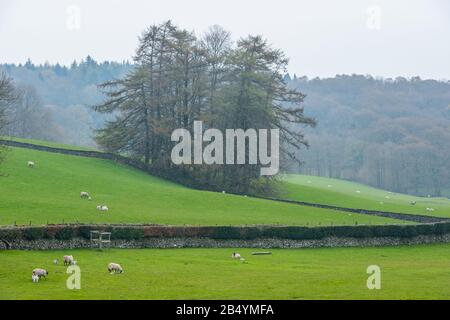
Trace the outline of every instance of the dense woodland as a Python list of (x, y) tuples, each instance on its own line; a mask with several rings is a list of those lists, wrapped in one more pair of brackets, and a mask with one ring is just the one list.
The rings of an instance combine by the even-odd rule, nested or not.
[[(193, 119), (198, 117), (216, 127), (255, 127), (276, 124), (266, 118), (273, 110), (273, 104), (262, 102), (270, 83), (282, 87), (279, 78), (284, 72), (287, 62), (281, 52), (272, 48), (260, 37), (243, 39), (239, 42), (233, 42), (228, 33), (218, 27), (211, 29), (209, 34), (197, 36), (174, 26), (166, 33), (172, 42), (165, 47), (165, 55), (160, 55), (162, 26), (155, 26), (142, 34), (140, 45), (132, 62), (98, 62), (89, 57), (70, 66), (52, 65), (36, 65), (29, 61), (22, 65), (1, 64), (3, 84), (10, 77), (15, 88), (14, 98), (0, 99), (0, 119), (3, 119), (2, 134), (90, 146), (98, 145), (109, 150), (121, 152), (163, 166), (168, 160), (161, 156), (170, 146), (168, 132), (178, 126), (190, 128)], [(364, 75), (343, 75), (325, 79), (300, 77), (285, 75), (283, 81), (291, 88), (306, 95), (298, 94), (292, 103), (280, 102), (280, 108), (305, 107), (305, 112), (298, 119), (302, 124), (282, 125), (290, 132), (297, 132), (296, 148), (285, 148), (302, 160), (301, 164), (283, 157), (285, 169), (290, 171), (353, 180), (394, 191), (423, 195), (450, 196), (450, 82), (415, 78), (379, 79)], [(125, 96), (142, 109), (143, 94), (149, 94), (144, 100), (152, 104), (146, 108), (154, 112), (147, 140), (141, 137), (147, 131), (129, 121), (128, 129), (139, 130), (139, 134), (128, 131), (113, 130), (127, 113), (138, 115), (133, 121), (138, 121), (141, 113), (128, 107), (126, 103), (115, 103), (114, 99)], [(248, 66), (251, 41), (257, 41), (266, 53), (280, 54), (277, 69), (273, 63), (266, 65), (275, 77), (275, 81), (259, 76), (267, 74), (259, 66), (249, 74), (243, 71)], [(222, 172), (216, 170), (207, 173), (209, 183), (221, 185)], [(272, 111), (260, 110), (261, 118), (252, 117), (253, 109), (265, 105)], [(318, 122), (315, 128), (308, 128), (310, 117)], [(214, 40), (221, 44), (219, 35), (226, 38), (221, 47), (213, 45)], [(296, 150), (304, 141), (301, 132), (310, 146)], [(252, 102), (239, 100), (243, 91)], [(267, 62), (275, 56), (263, 54), (263, 60)], [(248, 83), (239, 88), (243, 79), (249, 79)], [(96, 142), (96, 129), (101, 129), (100, 134)], [(158, 107), (162, 115), (158, 121)], [(253, 87), (254, 81), (263, 81)]]

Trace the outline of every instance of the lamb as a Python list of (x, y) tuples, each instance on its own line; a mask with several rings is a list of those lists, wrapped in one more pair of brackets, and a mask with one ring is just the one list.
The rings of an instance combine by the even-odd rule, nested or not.
[(108, 272), (111, 274), (119, 273), (123, 273), (123, 269), (119, 264), (110, 262), (108, 265)]
[(90, 197), (89, 193), (84, 191), (82, 191), (81, 193), (80, 191), (80, 196), (81, 198), (85, 198), (89, 199)]
[(232, 258), (235, 259), (241, 259), (242, 258), (240, 254), (235, 252), (232, 253)]
[(102, 211), (107, 211), (110, 209), (105, 205), (98, 205), (96, 208), (97, 210)]
[(32, 281), (35, 283), (39, 281), (39, 276), (38, 276), (34, 274), (32, 274)]
[(63, 257), (64, 265), (64, 266), (68, 265), (72, 265), (74, 260), (73, 256), (71, 255), (66, 255)]
[(47, 275), (49, 274), (47, 270), (39, 268), (37, 268), (32, 271), (32, 277), (34, 276), (39, 278), (37, 279), (43, 278), (41, 277), (46, 278)]
[(33, 161), (28, 161), (27, 166), (28, 164), (28, 167), (32, 168), (33, 166), (34, 168), (35, 164)]

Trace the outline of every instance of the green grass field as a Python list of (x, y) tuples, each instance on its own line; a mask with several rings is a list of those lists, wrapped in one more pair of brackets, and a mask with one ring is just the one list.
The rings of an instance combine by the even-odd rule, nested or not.
[[(450, 299), (450, 244), (437, 245), (372, 248), (276, 249), (271, 256), (252, 256), (250, 249), (107, 249), (102, 252), (94, 250), (40, 251), (0, 251), (0, 299)], [(67, 274), (64, 266), (51, 264), (56, 257), (61, 261), (63, 254), (73, 254), (81, 270), (81, 290), (67, 290), (66, 285)], [(378, 265), (381, 269), (381, 290), (369, 290), (366, 286), (368, 275), (365, 271), (369, 265)], [(45, 267), (49, 272), (48, 279), (33, 284), (31, 280), (31, 271), (37, 267)], [(119, 262), (125, 270), (124, 274), (110, 275), (107, 271), (108, 262)], [(236, 250), (246, 258), (246, 263), (232, 260), (230, 256)]]
[[(206, 225), (280, 224), (293, 225), (341, 225), (368, 224), (405, 223), (397, 220), (333, 211), (226, 194), (194, 190), (150, 176), (140, 171), (106, 160), (72, 156), (20, 148), (10, 148), (6, 160), (0, 168), (3, 175), (0, 178), (0, 225), (21, 224), (39, 224), (68, 222), (103, 223), (142, 223)], [(92, 195), (93, 201), (80, 199), (80, 191), (87, 191)], [(107, 214), (96, 210), (97, 204), (105, 204), (110, 208)], [(36, 165), (33, 169), (26, 165), (29, 160), (35, 161)]]
[[(353, 208), (370, 209), (376, 210), (418, 214), (445, 217), (450, 217), (450, 199), (444, 198), (437, 198), (417, 197), (403, 194), (393, 193), (352, 182), (341, 180), (321, 177), (301, 175), (286, 175), (284, 178), (282, 197), (289, 199), (310, 202)], [(435, 211), (427, 211), (426, 208), (433, 208)], [(409, 204), (415, 200), (415, 205)]]

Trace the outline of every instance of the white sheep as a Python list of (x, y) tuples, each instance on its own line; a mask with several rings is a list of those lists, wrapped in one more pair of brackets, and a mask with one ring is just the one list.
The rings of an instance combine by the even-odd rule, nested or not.
[(97, 210), (102, 211), (107, 211), (110, 209), (105, 205), (98, 205), (96, 208)]
[(39, 281), (39, 276), (34, 274), (32, 274), (32, 279), (33, 283), (35, 283)]
[(81, 193), (80, 191), (80, 196), (81, 198), (85, 198), (89, 199), (90, 197), (89, 193), (84, 191), (82, 191)]
[(64, 255), (63, 258), (64, 263), (65, 267), (66, 265), (70, 265), (73, 264), (74, 259), (72, 255)]
[(434, 211), (434, 208), (426, 208), (427, 211)]
[(119, 273), (123, 273), (123, 269), (119, 264), (110, 262), (108, 265), (108, 272), (111, 274)]
[(412, 201), (411, 203), (410, 201), (410, 205), (415, 205), (416, 203), (416, 201)]
[(47, 275), (49, 274), (47, 270), (39, 268), (37, 268), (32, 271), (32, 277), (33, 275), (38, 277), (39, 279), (43, 277), (46, 278)]
[(226, 190), (225, 192), (223, 189), (222, 194), (226, 194)]
[(232, 258), (235, 259), (239, 259), (240, 260), (242, 258), (240, 254), (235, 252), (232, 253)]
[(58, 259), (54, 259), (53, 262), (53, 264), (57, 265), (58, 263)]
[(29, 166), (27, 167), (31, 167), (31, 168), (35, 166), (35, 163), (32, 161), (28, 161), (27, 165)]

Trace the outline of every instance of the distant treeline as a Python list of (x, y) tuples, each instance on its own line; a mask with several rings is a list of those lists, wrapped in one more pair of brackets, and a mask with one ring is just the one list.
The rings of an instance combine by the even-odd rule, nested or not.
[[(412, 78), (378, 79), (370, 76), (356, 75), (343, 75), (325, 79), (290, 76), (286, 75), (283, 80), (292, 88), (298, 89), (307, 96), (304, 100), (305, 115), (313, 118), (318, 122), (315, 129), (305, 129), (305, 138), (309, 143), (309, 149), (304, 148), (297, 154), (304, 163), (284, 162), (290, 171), (352, 180), (395, 191), (423, 195), (450, 195), (450, 82)], [(2, 64), (0, 70), (14, 80), (14, 85), (24, 91), (21, 107), (16, 108), (16, 120), (8, 126), (7, 133), (21, 137), (46, 139), (69, 144), (93, 146), (93, 129), (102, 127), (106, 120), (114, 118), (91, 111), (90, 106), (98, 104), (106, 98), (98, 88), (98, 84), (117, 79), (123, 79), (134, 67), (135, 63), (98, 62), (89, 57), (70, 66), (52, 65), (35, 65), (30, 61), (22, 65)]]
[(300, 155), (304, 162), (301, 166), (293, 165), (290, 170), (307, 174), (347, 179), (398, 192), (421, 195), (450, 196), (450, 81), (421, 80), (418, 76), (409, 80), (401, 77), (394, 79), (376, 79), (370, 76), (354, 75), (349, 76), (343, 75), (328, 79), (316, 79), (298, 78), (288, 79), (289, 85), (300, 90), (306, 94), (304, 106), (308, 116), (315, 118), (319, 125), (313, 130), (306, 129), (305, 135), (310, 145), (309, 150), (302, 150)]

